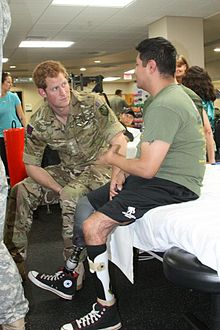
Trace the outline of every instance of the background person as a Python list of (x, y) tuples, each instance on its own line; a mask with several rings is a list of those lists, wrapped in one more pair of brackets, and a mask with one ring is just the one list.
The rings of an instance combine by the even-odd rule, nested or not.
[(186, 73), (189, 67), (189, 65), (186, 59), (183, 55), (177, 55), (176, 60), (176, 71), (175, 76), (178, 83), (182, 83), (182, 79), (183, 77)]
[(132, 124), (134, 120), (135, 116), (135, 114), (133, 110), (129, 108), (124, 108), (120, 114), (119, 115), (119, 120), (120, 122), (125, 128), (124, 134), (128, 141), (132, 141), (134, 140), (134, 136), (133, 135), (127, 128), (128, 127), (132, 127)]
[(216, 99), (216, 95), (214, 87), (211, 78), (206, 70), (198, 66), (191, 66), (187, 71), (185, 75), (182, 80), (182, 83), (186, 86), (194, 91), (198, 95), (199, 95), (202, 100), (203, 106), (208, 116), (211, 126), (214, 132), (215, 117), (215, 113), (214, 102)]
[(117, 117), (118, 117), (124, 108), (128, 108), (129, 106), (125, 100), (123, 99), (122, 95), (122, 91), (121, 89), (117, 89), (115, 92), (115, 95), (111, 98), (109, 102), (110, 102), (110, 106), (111, 108), (114, 112)]
[[(64, 254), (67, 259), (73, 250), (72, 241), (75, 209), (78, 199), (89, 191), (95, 189), (111, 179), (114, 185), (114, 178), (118, 171), (116, 167), (111, 172), (111, 166), (96, 165), (97, 157), (112, 144), (118, 144), (122, 146), (122, 155), (126, 150), (126, 141), (123, 134), (123, 127), (103, 99), (94, 93), (79, 93), (74, 90), (71, 94), (66, 70), (60, 62), (50, 60), (40, 63), (33, 72), (33, 78), (39, 93), (44, 99), (43, 105), (33, 114), (27, 127), (24, 154), (24, 161), (29, 177), (16, 185), (11, 190), (7, 209), (5, 243), (24, 276), (24, 263), (27, 247), (27, 234), (30, 230), (33, 218), (33, 212), (44, 200), (48, 203), (59, 202), (61, 207), (63, 224), (62, 233), (64, 241)], [(58, 165), (41, 168), (43, 152), (47, 145), (58, 152), (61, 161)], [(77, 280), (83, 280), (81, 275)]]
[(214, 87), (212, 83), (211, 79), (207, 72), (203, 68), (196, 66), (191, 66), (188, 70), (182, 80), (183, 85), (189, 88), (197, 94), (200, 98), (202, 102), (202, 106), (203, 110), (202, 114), (203, 118), (204, 130), (206, 139), (207, 159), (209, 163), (215, 163), (215, 143), (214, 139), (213, 134), (215, 123), (215, 116), (214, 105), (213, 103), (216, 97)]
[(17, 128), (22, 126), (26, 127), (26, 121), (23, 109), (22, 110), (21, 102), (19, 98), (16, 93), (9, 92), (12, 86), (12, 79), (11, 75), (7, 72), (2, 72), (2, 80), (0, 102), (0, 154), (4, 164), (6, 171), (7, 176), (8, 174), (8, 169), (6, 153), (3, 133), (4, 129), (8, 129), (12, 128), (12, 122), (14, 121)]
[[(190, 84), (185, 82), (187, 78), (185, 78), (187, 74), (189, 69), (189, 65), (186, 59), (183, 55), (178, 55), (176, 61), (176, 73), (175, 75), (177, 83), (179, 83), (186, 93), (188, 94), (195, 104), (202, 118), (205, 137), (206, 141), (207, 159), (208, 163), (215, 163), (215, 143), (213, 134), (211, 124), (209, 120), (208, 115), (205, 109), (203, 101), (200, 94), (201, 94), (201, 90), (199, 86), (204, 84), (204, 81), (192, 80), (192, 78)], [(199, 94), (197, 91), (199, 88), (200, 90)], [(200, 76), (201, 80), (203, 78)], [(206, 78), (205, 79), (207, 82)]]

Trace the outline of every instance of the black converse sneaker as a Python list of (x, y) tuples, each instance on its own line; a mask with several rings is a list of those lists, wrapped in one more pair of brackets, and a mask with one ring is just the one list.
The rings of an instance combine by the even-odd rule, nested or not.
[(52, 292), (61, 297), (65, 299), (70, 300), (72, 299), (75, 293), (76, 289), (76, 285), (77, 281), (78, 273), (74, 272), (67, 273), (62, 269), (54, 274), (54, 275), (39, 273), (35, 271), (30, 271), (28, 274), (28, 278), (36, 285), (41, 288)]
[(116, 302), (114, 305), (110, 306), (103, 306), (98, 302), (93, 304), (92, 311), (79, 319), (77, 319), (71, 323), (66, 324), (61, 327), (61, 330), (80, 330), (84, 329), (89, 330), (117, 330), (121, 328), (122, 327), (117, 309), (116, 304)]

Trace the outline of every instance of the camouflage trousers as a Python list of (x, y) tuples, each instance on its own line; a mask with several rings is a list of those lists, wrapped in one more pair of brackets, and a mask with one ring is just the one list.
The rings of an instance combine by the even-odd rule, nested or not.
[(18, 262), (25, 259), (28, 241), (27, 238), (27, 233), (30, 231), (33, 219), (33, 211), (37, 209), (38, 206), (47, 203), (60, 203), (62, 215), (62, 235), (64, 243), (64, 254), (65, 258), (68, 258), (72, 251), (72, 244), (74, 221), (74, 215), (77, 202), (79, 198), (85, 195), (91, 190), (97, 189), (102, 185), (109, 181), (111, 172), (109, 168), (101, 166), (88, 166), (81, 172), (75, 173), (59, 165), (54, 166), (50, 166), (44, 169), (63, 187), (61, 197), (52, 191), (42, 187), (30, 178), (25, 179), (13, 187), (10, 194), (7, 209), (5, 232), (5, 243), (11, 254), (19, 259)]
[[(4, 169), (2, 162), (0, 157), (0, 261), (0, 324), (0, 328), (5, 329), (10, 329), (5, 326), (16, 322), (16, 323), (21, 321), (17, 321), (24, 318), (28, 310), (28, 303), (24, 296), (23, 288), (21, 282), (21, 278), (19, 274), (16, 266), (11, 256), (5, 246), (3, 242), (3, 233), (4, 227), (6, 206), (7, 194), (7, 182)], [(21, 326), (20, 328), (13, 328), (15, 329), (24, 330)]]
[[(18, 272), (18, 270), (11, 256), (2, 241), (0, 244), (0, 261), (1, 259), (0, 268), (0, 323), (1, 325), (5, 324), (9, 325), (20, 319), (25, 317), (25, 316), (28, 311), (28, 303), (24, 296), (23, 287), (21, 282), (21, 278)], [(2, 327), (6, 330), (7, 328)], [(19, 329), (18, 327), (14, 329)]]

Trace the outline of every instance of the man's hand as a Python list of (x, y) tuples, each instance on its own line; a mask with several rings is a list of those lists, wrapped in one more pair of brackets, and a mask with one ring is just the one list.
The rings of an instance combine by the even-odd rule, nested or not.
[(122, 171), (120, 171), (115, 177), (111, 179), (110, 188), (110, 201), (114, 197), (123, 189), (123, 185), (125, 181), (126, 177), (124, 172)]

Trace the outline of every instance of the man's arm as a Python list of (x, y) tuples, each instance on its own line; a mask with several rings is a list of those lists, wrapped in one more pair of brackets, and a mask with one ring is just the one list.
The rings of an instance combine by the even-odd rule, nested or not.
[(16, 105), (16, 111), (19, 118), (24, 128), (26, 128), (27, 124), (26, 126), (26, 120), (24, 112), (22, 108), (21, 104), (17, 104), (19, 105)]
[(156, 140), (152, 143), (146, 142), (141, 143), (141, 153), (140, 158), (136, 159), (127, 159), (123, 156), (119, 154), (117, 145), (112, 146), (109, 150), (100, 157), (99, 161), (103, 164), (107, 164), (118, 167), (122, 170), (127, 173), (145, 178), (151, 178), (155, 176), (159, 169), (166, 156), (170, 146), (170, 144), (160, 140)]
[(57, 193), (60, 193), (62, 186), (59, 185), (52, 177), (48, 172), (41, 167), (35, 165), (25, 164), (26, 171), (28, 175), (29, 176), (35, 181), (42, 186), (50, 189)]

